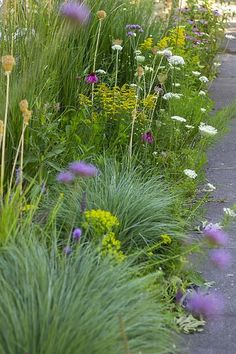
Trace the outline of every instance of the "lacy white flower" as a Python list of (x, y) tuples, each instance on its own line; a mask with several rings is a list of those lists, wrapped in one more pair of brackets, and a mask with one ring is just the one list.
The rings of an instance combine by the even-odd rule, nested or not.
[(97, 71), (96, 69), (96, 73), (100, 74), (104, 74), (104, 75), (108, 73), (106, 71), (102, 69), (98, 69)]
[(184, 172), (185, 175), (192, 179), (195, 179), (197, 177), (197, 173), (193, 170), (189, 169), (185, 169)]
[(172, 54), (171, 50), (167, 49), (163, 49), (165, 50), (159, 51), (158, 50), (157, 54), (163, 55), (167, 57), (171, 57), (172, 55)]
[(182, 85), (179, 83), (173, 83), (172, 85), (175, 87), (180, 87)]
[(206, 96), (206, 92), (202, 90), (199, 91), (199, 96)]
[(122, 51), (123, 47), (120, 45), (116, 44), (112, 46), (112, 48), (113, 50)]
[(192, 74), (195, 76), (200, 76), (202, 74), (200, 72), (196, 71), (192, 71)]
[(183, 57), (175, 55), (173, 57), (172, 55), (169, 59), (169, 63), (174, 66), (179, 65), (184, 65), (185, 63), (184, 59), (183, 58)]
[(145, 61), (145, 57), (141, 55), (138, 55), (134, 58), (138, 61), (136, 62), (143, 63)]
[(228, 208), (223, 208), (224, 213), (229, 216), (231, 217), (235, 217), (236, 215), (236, 214), (232, 209)]
[(209, 79), (205, 76), (201, 76), (200, 78), (199, 76), (199, 80), (204, 83), (205, 83), (209, 82)]
[(215, 62), (212, 64), (216, 67), (222, 66), (221, 65), (221, 63), (219, 62)]
[(199, 127), (199, 131), (203, 134), (201, 135), (208, 135), (213, 136), (217, 134), (218, 132), (216, 128), (210, 125), (208, 125), (205, 123), (201, 122)]
[(154, 68), (153, 70), (153, 67), (149, 66), (145, 66), (144, 69), (146, 72), (153, 72)]
[(213, 184), (209, 183), (207, 183), (206, 188), (203, 189), (203, 191), (208, 192), (212, 192), (216, 190), (216, 188)]
[(207, 110), (204, 108), (199, 109), (201, 110), (201, 112), (205, 113)]
[(184, 126), (188, 129), (194, 129), (194, 126), (190, 125), (186, 125)]
[(180, 94), (169, 92), (163, 95), (163, 99), (168, 100), (172, 98), (180, 99), (183, 95), (184, 94)]
[(236, 39), (236, 37), (230, 34), (226, 34), (225, 37), (227, 39), (231, 40), (232, 39)]
[(186, 122), (186, 119), (180, 116), (172, 116), (171, 119), (177, 121), (182, 122)]

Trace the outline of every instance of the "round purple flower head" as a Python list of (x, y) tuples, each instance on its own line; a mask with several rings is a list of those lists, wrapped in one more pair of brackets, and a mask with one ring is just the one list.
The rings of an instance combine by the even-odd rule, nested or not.
[(90, 84), (94, 84), (98, 83), (99, 79), (95, 73), (90, 73), (85, 79), (86, 82)]
[(74, 22), (84, 25), (89, 21), (90, 15), (90, 11), (88, 7), (81, 3), (76, 1), (70, 1), (62, 4), (60, 8), (60, 14), (65, 17)]
[(69, 166), (70, 172), (75, 175), (78, 175), (82, 177), (93, 177), (97, 176), (98, 172), (98, 170), (94, 165), (86, 163), (82, 161), (74, 161), (76, 162), (72, 162)]
[(64, 247), (63, 251), (66, 256), (69, 256), (73, 251), (71, 247), (69, 246), (65, 246), (67, 247)]
[(62, 171), (64, 172), (60, 172), (57, 176), (57, 180), (58, 182), (67, 184), (72, 183), (74, 179), (74, 175), (69, 171)]
[(232, 258), (230, 253), (224, 250), (220, 249), (215, 249), (210, 252), (210, 258), (213, 263), (217, 266), (222, 269), (226, 269), (227, 268), (231, 265), (232, 261)]
[(228, 241), (228, 237), (226, 233), (221, 229), (216, 227), (217, 226), (207, 226), (203, 231), (204, 234), (208, 240), (208, 241), (214, 245), (226, 245)]
[(222, 298), (214, 294), (208, 294), (200, 292), (194, 292), (191, 296), (188, 303), (187, 307), (189, 311), (196, 315), (201, 315), (205, 317), (209, 316), (222, 314), (224, 306), (224, 303)]
[(80, 239), (82, 234), (82, 230), (80, 228), (76, 228), (76, 230), (75, 228), (72, 234), (72, 236), (75, 241), (79, 241)]
[(151, 132), (149, 131), (144, 133), (143, 133), (141, 137), (142, 141), (147, 143), (149, 144), (153, 144), (154, 140), (154, 138)]

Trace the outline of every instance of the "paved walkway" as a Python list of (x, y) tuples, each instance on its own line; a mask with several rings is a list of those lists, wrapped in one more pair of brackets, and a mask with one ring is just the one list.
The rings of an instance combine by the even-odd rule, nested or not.
[[(230, 242), (228, 247), (235, 261), (229, 270), (225, 272), (220, 271), (208, 263), (201, 266), (203, 275), (207, 281), (215, 281), (215, 285), (213, 289), (223, 294), (226, 301), (226, 306), (224, 314), (209, 322), (206, 326), (204, 332), (187, 336), (187, 340), (189, 345), (189, 354), (236, 354), (236, 222), (230, 226), (229, 232), (230, 238)], [(207, 168), (207, 175), (208, 181), (216, 186), (217, 188), (213, 195), (214, 200), (207, 204), (207, 219), (211, 222), (216, 222), (220, 221), (223, 215), (223, 208), (232, 206), (236, 201), (236, 118), (231, 120), (230, 125), (230, 132), (217, 144), (208, 153), (209, 162)], [(214, 82), (211, 88), (211, 96), (216, 101), (215, 108), (219, 109), (227, 105), (236, 99), (236, 40), (231, 40), (227, 51), (222, 57), (222, 65), (220, 75)], [(236, 35), (236, 23), (228, 32)], [(223, 199), (225, 202), (218, 202)]]

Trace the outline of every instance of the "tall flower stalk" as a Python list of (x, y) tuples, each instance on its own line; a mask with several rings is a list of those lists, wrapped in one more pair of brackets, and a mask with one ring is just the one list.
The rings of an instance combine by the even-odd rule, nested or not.
[(6, 88), (6, 99), (5, 108), (4, 123), (3, 121), (4, 127), (3, 131), (2, 144), (1, 165), (0, 187), (0, 196), (3, 197), (4, 189), (4, 185), (5, 167), (6, 147), (6, 139), (7, 123), (8, 119), (9, 99), (10, 79), (10, 75), (12, 71), (15, 61), (14, 57), (12, 55), (8, 55), (3, 57), (2, 58), (2, 66), (5, 73), (7, 79)]

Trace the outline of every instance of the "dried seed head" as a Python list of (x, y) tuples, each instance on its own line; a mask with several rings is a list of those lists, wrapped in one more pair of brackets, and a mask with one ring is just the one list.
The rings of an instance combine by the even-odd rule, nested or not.
[(119, 39), (115, 39), (114, 41), (113, 39), (113, 45), (122, 45), (123, 41), (124, 40)]
[(31, 119), (32, 115), (32, 111), (29, 111), (28, 109), (22, 113), (24, 120), (24, 124), (27, 125), (29, 124), (29, 120)]
[(4, 124), (2, 120), (0, 120), (0, 136), (3, 136), (4, 128)]
[(105, 11), (103, 10), (101, 10), (97, 12), (97, 16), (99, 20), (104, 20), (106, 17), (107, 16)]
[(158, 51), (158, 47), (156, 46), (155, 46), (151, 49), (153, 54), (156, 55)]
[(28, 109), (28, 105), (29, 107), (28, 102), (25, 98), (24, 100), (20, 101), (19, 105), (21, 113), (22, 112), (23, 113), (27, 111)]
[(11, 55), (6, 55), (1, 58), (3, 70), (4, 70), (6, 74), (10, 74), (12, 71), (13, 67), (15, 64), (15, 60), (13, 56)]
[(138, 66), (137, 71), (138, 78), (141, 79), (141, 78), (144, 74), (144, 68), (143, 70), (142, 66)]

